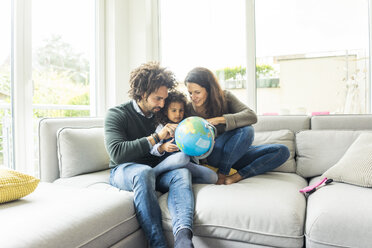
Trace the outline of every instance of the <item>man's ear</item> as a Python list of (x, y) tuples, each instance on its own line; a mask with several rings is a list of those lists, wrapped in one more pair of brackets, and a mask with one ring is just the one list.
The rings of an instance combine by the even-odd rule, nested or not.
[(140, 99), (139, 101), (146, 100), (148, 96), (146, 95), (148, 94), (144, 93), (143, 94)]

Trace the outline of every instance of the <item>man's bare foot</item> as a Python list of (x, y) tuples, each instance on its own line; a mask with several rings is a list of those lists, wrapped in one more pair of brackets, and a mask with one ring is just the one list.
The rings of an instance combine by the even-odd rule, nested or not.
[(227, 185), (232, 184), (238, 182), (244, 178), (238, 173), (236, 173), (230, 176), (227, 176), (225, 180), (225, 184)]
[(226, 175), (219, 173), (218, 174), (218, 179), (216, 183), (218, 185), (226, 184), (225, 183)]

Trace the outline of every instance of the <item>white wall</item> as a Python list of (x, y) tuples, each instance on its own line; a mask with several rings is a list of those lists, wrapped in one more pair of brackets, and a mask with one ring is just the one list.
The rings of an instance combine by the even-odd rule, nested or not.
[[(335, 56), (312, 58), (300, 58), (279, 60), (280, 70), (280, 88), (259, 88), (257, 92), (258, 108), (259, 113), (275, 112), (279, 114), (310, 114), (313, 112), (343, 113), (344, 109), (347, 90), (345, 79), (349, 72), (349, 76), (356, 72), (357, 65), (356, 60), (358, 58), (354, 55), (348, 57), (348, 63), (345, 56)], [(360, 99), (363, 103), (364, 97)]]
[[(280, 70), (280, 88), (257, 88), (257, 113), (262, 114), (279, 114), (283, 115), (294, 114), (312, 114), (312, 112), (323, 112), (353, 114), (362, 113), (366, 113), (367, 102), (366, 101), (366, 90), (367, 84), (365, 68), (366, 62), (364, 57), (359, 55), (349, 55), (348, 57), (344, 56), (329, 56), (310, 58), (293, 58), (279, 59), (278, 62)], [(345, 78), (355, 78), (355, 74), (357, 77), (358, 86), (355, 91), (359, 92), (359, 95), (354, 94), (354, 99), (351, 97), (347, 98), (348, 88), (351, 82)], [(246, 89), (230, 89), (240, 100), (249, 106), (249, 100), (247, 96)]]
[(131, 71), (143, 63), (150, 61), (158, 61), (158, 31), (157, 1), (151, 0), (107, 0), (105, 4), (106, 14), (105, 26), (106, 30), (105, 39), (106, 49), (106, 68), (105, 72), (106, 88), (106, 109), (129, 100), (128, 94), (129, 86), (129, 76)]

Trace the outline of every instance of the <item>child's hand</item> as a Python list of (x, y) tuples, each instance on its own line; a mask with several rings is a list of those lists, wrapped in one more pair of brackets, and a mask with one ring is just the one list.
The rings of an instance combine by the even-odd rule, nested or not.
[(179, 148), (173, 143), (174, 139), (173, 137), (173, 139), (168, 142), (167, 142), (163, 144), (159, 147), (161, 151), (158, 151), (161, 153), (165, 151), (168, 152), (174, 152), (179, 151)]
[(165, 125), (158, 134), (161, 141), (162, 140), (167, 139), (171, 137), (174, 137), (174, 135), (176, 128), (179, 125), (177, 124), (171, 124), (169, 123)]

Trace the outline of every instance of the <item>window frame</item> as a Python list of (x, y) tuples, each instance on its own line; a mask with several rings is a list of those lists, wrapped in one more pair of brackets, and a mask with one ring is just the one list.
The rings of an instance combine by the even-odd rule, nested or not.
[[(246, 16), (246, 68), (247, 74), (246, 91), (248, 99), (248, 104), (251, 108), (257, 112), (257, 97), (256, 74), (256, 42), (255, 35), (256, 37), (255, 26), (255, 0), (246, 0), (246, 10), (245, 8)], [(366, 110), (367, 114), (372, 114), (372, 88), (371, 84), (372, 72), (372, 34), (371, 30), (372, 26), (372, 0), (365, 0), (368, 1), (369, 21), (369, 62), (369, 66), (370, 70), (367, 76), (368, 84), (366, 91), (366, 97), (369, 99), (367, 103)], [(162, 52), (161, 53), (160, 47), (161, 39), (157, 47), (160, 60)], [(160, 22), (156, 28), (160, 33)], [(160, 20), (160, 10), (158, 7), (157, 12)], [(160, 38), (161, 38), (161, 34), (159, 34)]]
[[(13, 0), (12, 3), (12, 63), (12, 68), (11, 105), (13, 132), (12, 131), (13, 147), (13, 164), (10, 166), (14, 169), (32, 174), (35, 174), (34, 165), (34, 147), (33, 116), (33, 110), (36, 104), (33, 104), (32, 59), (32, 1), (26, 0)], [(105, 0), (95, 0), (94, 27), (95, 31), (92, 38), (95, 42), (94, 48), (94, 59), (91, 59), (90, 98), (90, 116), (103, 116), (106, 110), (105, 97), (106, 99), (105, 72)]]

